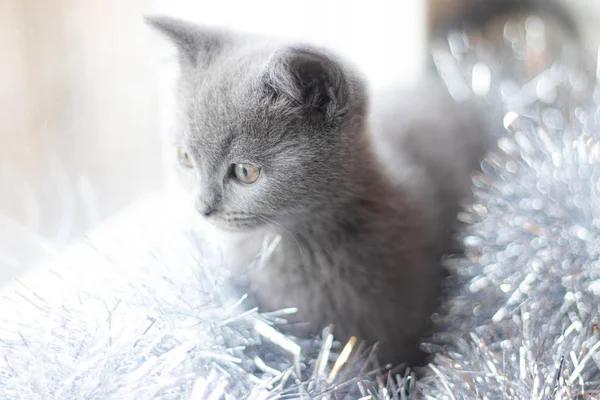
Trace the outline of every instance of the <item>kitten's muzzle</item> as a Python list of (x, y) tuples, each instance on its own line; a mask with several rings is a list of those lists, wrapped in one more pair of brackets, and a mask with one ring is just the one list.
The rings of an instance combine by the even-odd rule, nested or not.
[(196, 209), (202, 216), (207, 217), (214, 213), (216, 209), (217, 202), (208, 202), (200, 198), (197, 198), (195, 202), (195, 207)]

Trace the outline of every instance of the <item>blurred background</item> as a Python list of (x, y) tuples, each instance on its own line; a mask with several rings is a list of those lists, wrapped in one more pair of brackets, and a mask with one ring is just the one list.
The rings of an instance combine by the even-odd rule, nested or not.
[[(170, 149), (164, 140), (172, 104), (170, 88), (176, 72), (172, 48), (142, 23), (142, 15), (164, 13), (210, 25), (229, 26), (240, 30), (302, 39), (332, 47), (354, 61), (370, 78), (372, 86), (414, 82), (423, 73), (426, 63), (427, 28), (471, 0), (304, 0), (300, 3), (283, 0), (43, 0), (0, 0), (0, 186), (0, 284), (43, 258), (55, 253), (136, 200), (169, 189), (171, 176), (162, 155)], [(573, 0), (566, 3), (580, 19), (590, 49), (597, 49), (600, 0)]]

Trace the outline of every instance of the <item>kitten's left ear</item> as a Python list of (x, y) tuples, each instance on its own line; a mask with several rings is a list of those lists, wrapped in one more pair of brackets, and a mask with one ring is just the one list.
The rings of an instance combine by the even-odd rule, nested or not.
[(345, 113), (347, 109), (349, 86), (348, 80), (340, 62), (328, 55), (322, 50), (309, 47), (289, 47), (277, 51), (273, 54), (266, 67), (266, 72), (263, 79), (270, 94), (276, 101), (281, 95), (310, 114), (328, 122), (333, 122)]
[(182, 57), (182, 62), (188, 63), (195, 67), (201, 63), (206, 65), (220, 52), (223, 47), (230, 39), (225, 33), (214, 29), (206, 28), (190, 22), (167, 16), (148, 16), (144, 18), (147, 23), (171, 40), (177, 47)]

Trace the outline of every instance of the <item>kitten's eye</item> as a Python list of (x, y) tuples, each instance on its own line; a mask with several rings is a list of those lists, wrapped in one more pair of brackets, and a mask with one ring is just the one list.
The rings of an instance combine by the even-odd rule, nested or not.
[(260, 167), (257, 167), (250, 164), (235, 164), (233, 167), (233, 173), (237, 179), (243, 183), (248, 184), (254, 183), (258, 180), (261, 171)]
[(178, 160), (181, 165), (186, 168), (193, 168), (194, 164), (192, 159), (188, 152), (184, 149), (180, 147), (177, 149), (178, 155)]

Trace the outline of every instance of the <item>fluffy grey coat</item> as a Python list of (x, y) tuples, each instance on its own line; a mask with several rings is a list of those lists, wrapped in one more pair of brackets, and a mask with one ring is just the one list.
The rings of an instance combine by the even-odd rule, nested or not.
[[(431, 313), (436, 309), (441, 276), (440, 255), (454, 248), (452, 234), (460, 202), (470, 192), (470, 176), (484, 152), (483, 133), (469, 109), (458, 107), (435, 81), (422, 84), (413, 92), (392, 91), (369, 98), (364, 80), (350, 65), (326, 50), (307, 45), (283, 43), (204, 27), (166, 17), (152, 17), (149, 22), (169, 37), (179, 48), (181, 73), (178, 88), (178, 155), (195, 193), (197, 210), (214, 226), (227, 233), (225, 261), (263, 312), (297, 306), (298, 312), (290, 318), (290, 329), (297, 335), (317, 334), (326, 324), (333, 324), (336, 337), (343, 341), (354, 335), (371, 343), (380, 342), (382, 360), (397, 363), (418, 361), (418, 341), (429, 330)], [(268, 234), (280, 237), (278, 247), (258, 268), (249, 267)]]

